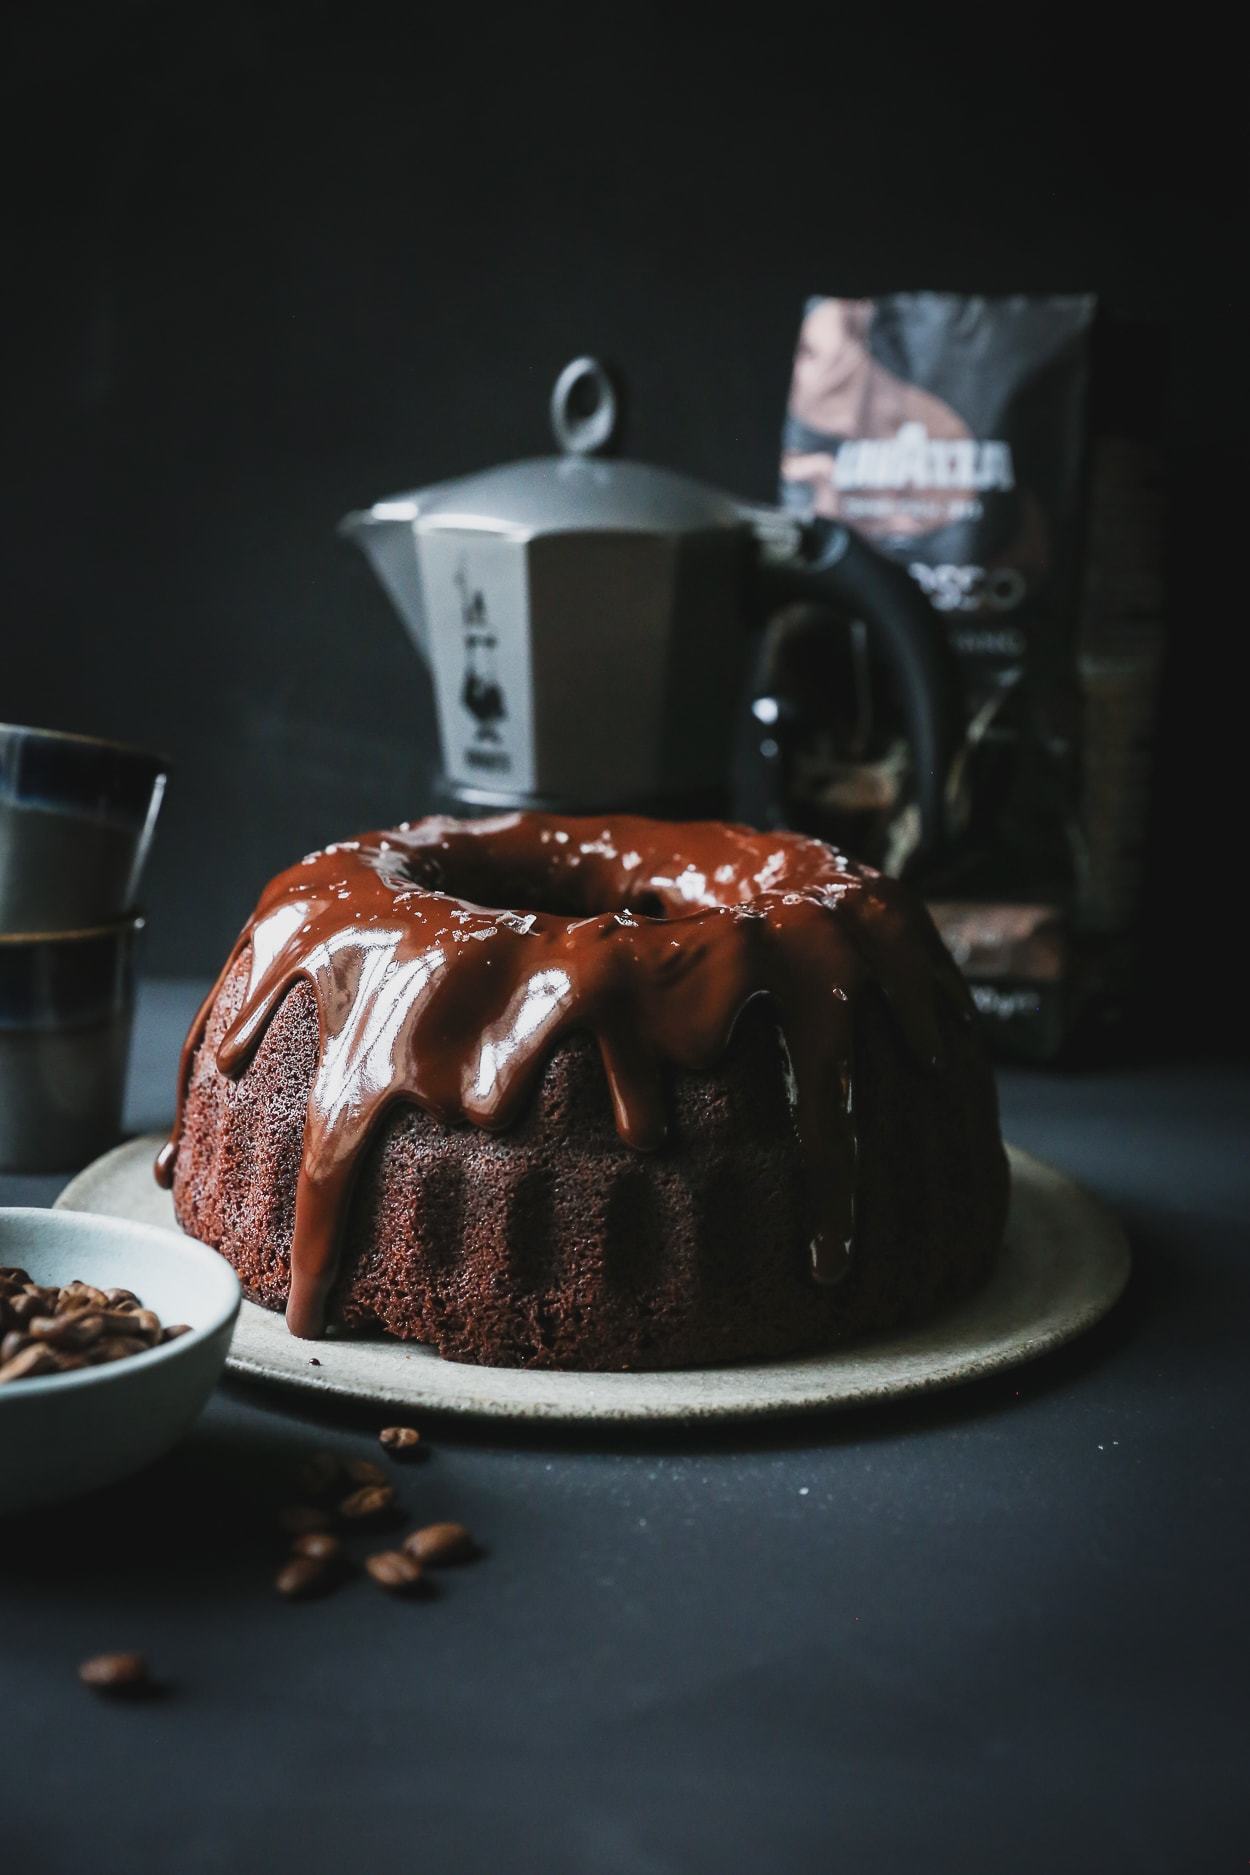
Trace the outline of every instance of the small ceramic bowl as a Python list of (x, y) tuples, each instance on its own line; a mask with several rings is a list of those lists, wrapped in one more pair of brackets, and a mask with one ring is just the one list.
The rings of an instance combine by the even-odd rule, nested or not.
[(0, 933), (67, 931), (98, 926), (120, 918), (134, 908), (166, 782), (165, 763), (156, 756), (127, 746), (61, 732), (0, 724)]
[(0, 935), (0, 1170), (33, 1171), (76, 1169), (118, 1141), (132, 1021), (136, 949), (143, 921), (133, 917), (111, 925), (83, 932)]
[(168, 1325), (189, 1322), (192, 1331), (148, 1352), (108, 1364), (0, 1385), (0, 1515), (67, 1498), (126, 1477), (163, 1453), (192, 1425), (222, 1373), (240, 1303), (240, 1288), (231, 1267), (212, 1250), (172, 1231), (93, 1214), (26, 1208), (0, 1209), (0, 1266), (25, 1268), (34, 1282), (62, 1284), (78, 1278), (102, 1287), (128, 1287)]

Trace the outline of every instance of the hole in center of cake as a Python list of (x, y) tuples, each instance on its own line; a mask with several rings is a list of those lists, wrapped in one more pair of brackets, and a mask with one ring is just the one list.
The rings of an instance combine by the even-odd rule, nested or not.
[(621, 912), (656, 921), (686, 917), (703, 908), (684, 899), (671, 906), (658, 891), (650, 886), (632, 891), (609, 889), (602, 880), (574, 874), (541, 881), (518, 879), (509, 884), (488, 880), (449, 882), (442, 888), (485, 909), (577, 919)]
[(615, 868), (585, 864), (554, 866), (536, 875), (532, 870), (503, 870), (457, 859), (443, 864), (428, 857), (406, 869), (405, 878), (426, 888), (436, 890), (481, 909), (576, 919), (623, 912), (650, 920), (674, 920), (689, 917), (720, 901), (710, 893), (691, 893), (687, 881), (639, 880), (634, 876), (621, 877)]
[[(440, 824), (438, 842), (407, 850), (399, 861), (397, 884), (416, 884), (483, 910), (573, 920), (623, 914), (650, 921), (673, 922), (742, 903), (758, 885), (726, 861), (714, 867), (680, 843), (671, 849), (662, 841), (646, 853), (627, 843), (617, 846), (606, 837), (576, 840), (560, 829), (544, 831), (540, 840), (520, 840), (510, 826), (487, 840), (474, 826), (449, 831)], [(387, 857), (387, 870), (396, 871), (395, 857)]]

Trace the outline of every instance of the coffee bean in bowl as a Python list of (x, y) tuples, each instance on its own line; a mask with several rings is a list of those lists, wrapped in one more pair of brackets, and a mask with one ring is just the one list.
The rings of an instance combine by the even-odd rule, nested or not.
[[(223, 1369), (241, 1297), (236, 1277), (217, 1253), (171, 1230), (81, 1212), (0, 1208), (0, 1269), (6, 1270), (0, 1368), (9, 1370), (0, 1389), (0, 1515), (75, 1496), (137, 1471), (175, 1443), (197, 1416)], [(112, 1343), (103, 1359), (89, 1363), (78, 1360), (103, 1340)], [(72, 1324), (76, 1314), (102, 1323), (98, 1330)], [(181, 1331), (166, 1339), (166, 1326)]]
[(69, 1372), (144, 1353), (190, 1330), (188, 1323), (165, 1327), (154, 1310), (146, 1309), (130, 1291), (116, 1290), (117, 1303), (96, 1287), (77, 1278), (60, 1285), (40, 1285), (31, 1280), (28, 1270), (12, 1266), (0, 1266), (0, 1386), (51, 1372)]

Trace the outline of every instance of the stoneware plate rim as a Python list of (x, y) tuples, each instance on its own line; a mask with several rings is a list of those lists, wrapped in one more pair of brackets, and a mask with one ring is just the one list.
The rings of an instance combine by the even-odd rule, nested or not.
[[(644, 1373), (567, 1373), (482, 1367), (444, 1361), (426, 1347), (378, 1338), (303, 1342), (287, 1336), (281, 1317), (244, 1300), (227, 1363), (228, 1371), (247, 1379), (318, 1394), (430, 1411), (519, 1420), (595, 1423), (726, 1421), (840, 1410), (931, 1392), (985, 1377), (1045, 1354), (1084, 1333), (1114, 1305), (1127, 1283), (1132, 1259), (1120, 1221), (1086, 1190), (1035, 1156), (1008, 1145), (1013, 1185), (1012, 1212), (1002, 1259), (986, 1284), (928, 1321), (825, 1353), (775, 1362)], [(78, 1174), (55, 1200), (57, 1209), (98, 1208), (147, 1224), (171, 1200), (155, 1186), (151, 1167), (164, 1136), (150, 1134), (123, 1143)], [(1046, 1238), (1058, 1228), (1075, 1244), (1030, 1313), (1008, 1314), (978, 1343), (968, 1330), (996, 1304), (1023, 1306), (1048, 1272)], [(180, 1236), (175, 1224), (153, 1224)]]
[[(84, 1244), (97, 1235), (125, 1242), (132, 1241), (137, 1233), (161, 1253), (205, 1271), (214, 1284), (221, 1283), (223, 1299), (212, 1304), (212, 1318), (190, 1327), (189, 1332), (134, 1358), (148, 1371), (185, 1356), (224, 1329), (238, 1313), (242, 1301), (241, 1290), (231, 1266), (215, 1251), (177, 1229), (112, 1213), (99, 1213), (60, 1203), (59, 1197), (52, 1207), (28, 1206), (0, 1207), (0, 1253), (5, 1250), (6, 1225), (11, 1221), (27, 1226), (38, 1236), (56, 1218), (63, 1233), (65, 1218), (81, 1219)], [(0, 1387), (0, 1415), (7, 1404), (18, 1399), (28, 1401), (50, 1391), (63, 1396), (80, 1389), (130, 1382), (136, 1372), (132, 1360), (120, 1360), (58, 1374), (32, 1377), (10, 1387)], [(233, 1289), (221, 1280), (223, 1273), (233, 1279)]]

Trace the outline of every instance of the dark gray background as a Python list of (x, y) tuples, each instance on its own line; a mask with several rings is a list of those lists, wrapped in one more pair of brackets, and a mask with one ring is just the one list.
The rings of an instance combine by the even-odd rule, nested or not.
[[(1166, 436), (1172, 467), (1175, 609), (1147, 934), (1160, 968), (1203, 960), (1197, 989), (1223, 1016), (1238, 943), (1221, 913), (1227, 772), (1240, 743), (1241, 698), (1220, 670), (1236, 599), (1233, 505), (1243, 478), (1230, 402), (1239, 380), (1239, 320), (1223, 270), (1220, 64), (1177, 35), (1126, 34), (1113, 49), (1028, 12), (987, 23), (941, 8), (900, 20), (888, 9), (609, 6), (447, 11), (352, 0), (227, 0), (208, 8), (159, 0), (55, 2), (5, 9), (3, 132), (7, 145), (3, 536), (0, 540), (0, 716), (102, 732), (165, 747), (177, 766), (148, 884), (153, 968), (211, 971), (269, 875), (308, 848), (424, 806), (432, 727), (424, 674), (366, 568), (332, 533), (343, 510), (388, 492), (547, 447), (545, 397), (561, 362), (587, 348), (613, 358), (632, 386), (632, 451), (765, 499), (773, 492), (783, 401), (800, 307), (809, 293), (898, 287), (1098, 289), (1115, 324), (1109, 355), (1130, 361), (1140, 419)], [(1201, 928), (1175, 889), (1179, 843), (1204, 880)]]
[[(1246, 1450), (1250, 1079), (1243, 1068), (1182, 1066), (1078, 1077), (1015, 1072), (1002, 1077), (1008, 1135), (1077, 1176), (1124, 1217), (1136, 1259), (1129, 1293), (1105, 1323), (1066, 1352), (944, 1397), (840, 1418), (671, 1435), (536, 1433), (423, 1419), (432, 1456), (401, 1480), (409, 1518), (461, 1517), (490, 1550), (430, 1604), (397, 1605), (360, 1578), (326, 1603), (284, 1606), (269, 1586), (283, 1550), (272, 1524), (298, 1458), (323, 1445), (367, 1456), (383, 1415), (304, 1407), (290, 1396), (228, 1387), (181, 1450), (129, 1485), (0, 1531), (0, 1859), (30, 1875), (206, 1875), (420, 1871), (522, 1875), (901, 1875), (1199, 1875), (1245, 1868), (1250, 1849)], [(130, 1121), (145, 1128), (168, 1119), (168, 1065), (200, 985), (150, 986), (141, 1006)], [(110, 1709), (77, 1685), (77, 1662), (100, 1649), (145, 1648), (169, 1692), (151, 1705)], [(60, 1181), (7, 1179), (0, 1200), (50, 1199)]]
[[(593, 348), (617, 359), (634, 386), (634, 451), (767, 497), (791, 349), (802, 298), (814, 289), (1093, 287), (1138, 336), (1140, 372), (1172, 459), (1174, 624), (1146, 937), (1157, 972), (1141, 1047), (1180, 1027), (1204, 1049), (1223, 1041), (1241, 1002), (1243, 944), (1224, 861), (1244, 709), (1225, 652), (1239, 626), (1238, 305), (1225, 281), (1219, 57), (1180, 16), (1161, 34), (1134, 25), (1109, 54), (1051, 15), (776, 7), (737, 27), (725, 8), (530, 8), (440, 21), (410, 4), (12, 5), (0, 20), (6, 181), (0, 714), (163, 744), (178, 764), (150, 880), (151, 960), (159, 969), (211, 970), (266, 876), (310, 844), (420, 807), (431, 730), (422, 674), (365, 570), (332, 540), (336, 516), (365, 498), (542, 447), (546, 386), (568, 354)], [(937, 1875), (1173, 1875), (1246, 1865), (1246, 1079), (1231, 1068), (1173, 1068), (1005, 1079), (1007, 1128), (1121, 1209), (1137, 1256), (1130, 1297), (1105, 1326), (1065, 1355), (924, 1406), (712, 1438), (537, 1439), (430, 1423), (434, 1456), (405, 1489), (412, 1515), (462, 1515), (491, 1550), (430, 1606), (396, 1607), (363, 1582), (319, 1608), (276, 1605), (269, 1519), (295, 1455), (325, 1441), (364, 1453), (377, 1423), (230, 1389), (179, 1456), (105, 1498), (6, 1530), (0, 1540), (0, 1860), (33, 1872), (453, 1869), (663, 1875), (923, 1869)], [(141, 1011), (132, 1122), (167, 1119), (171, 1064), (196, 989), (149, 989)], [(90, 1700), (73, 1676), (89, 1651), (147, 1647), (170, 1695), (119, 1713)], [(58, 1180), (3, 1180), (3, 1200), (50, 1200)]]

